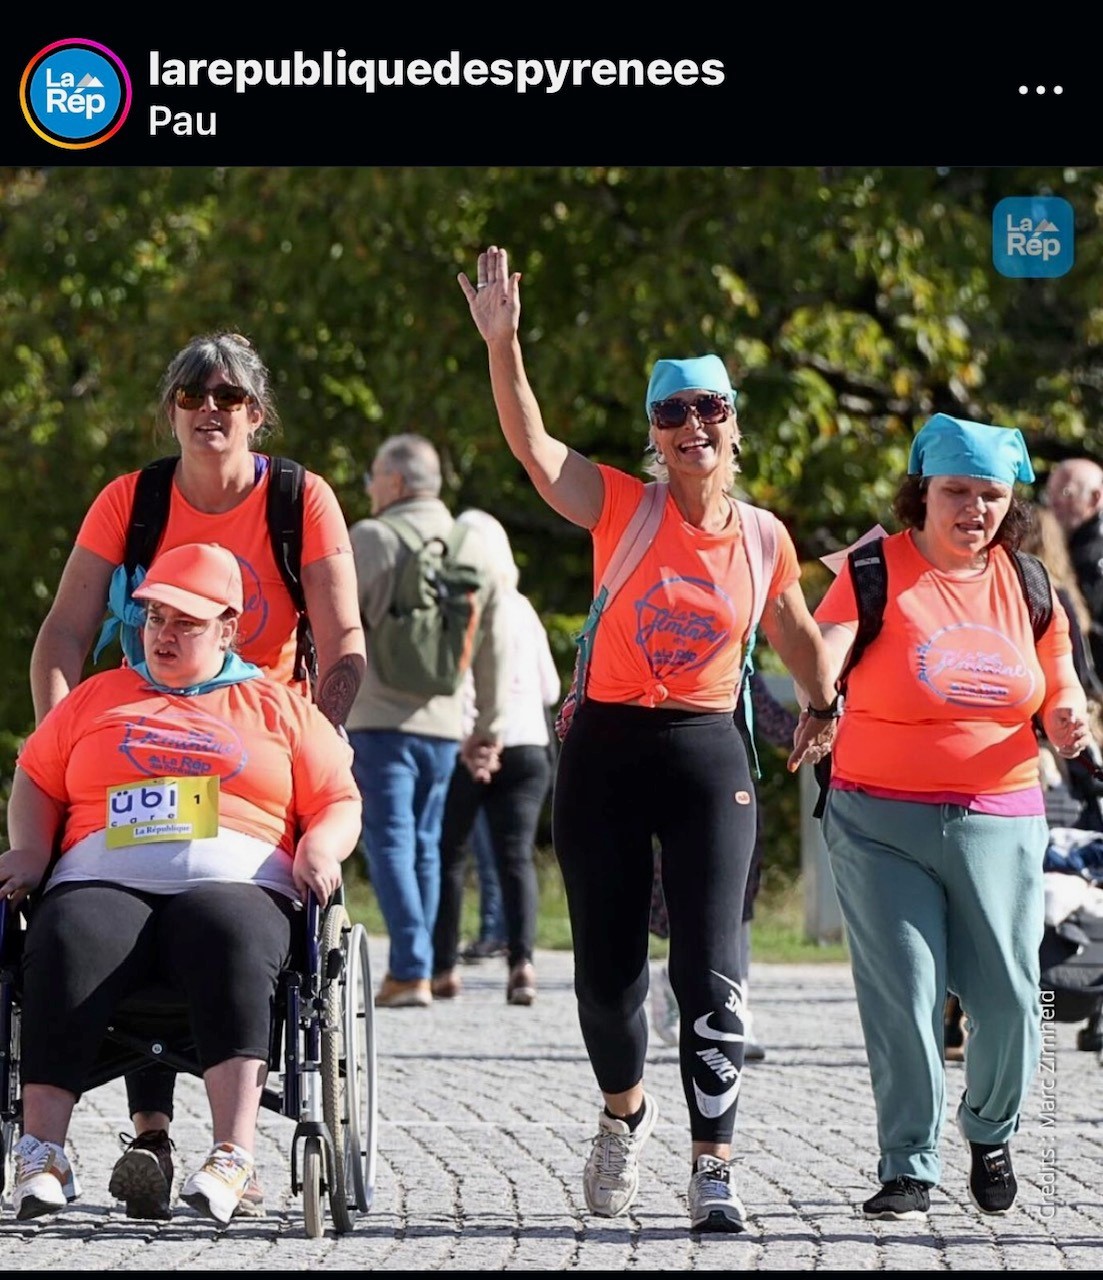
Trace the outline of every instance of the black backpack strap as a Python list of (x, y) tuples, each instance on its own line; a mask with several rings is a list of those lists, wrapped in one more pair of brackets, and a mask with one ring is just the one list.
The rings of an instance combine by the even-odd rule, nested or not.
[(1044, 563), (1032, 554), (1016, 549), (1009, 552), (1018, 575), (1027, 607), (1035, 642), (1039, 641), (1051, 622), (1053, 613), (1053, 605), (1050, 579)]
[(864, 652), (880, 632), (887, 600), (887, 572), (882, 538), (876, 538), (849, 552), (848, 567), (853, 582), (858, 612), (858, 627), (851, 649), (836, 682), (837, 690), (845, 696), (847, 678)]
[[(836, 681), (836, 689), (845, 697), (847, 681), (850, 673), (868, 647), (881, 631), (887, 600), (887, 571), (882, 538), (875, 538), (848, 553), (847, 563), (853, 584), (858, 613), (858, 626), (852, 646)], [(829, 753), (813, 766), (820, 790), (813, 813), (816, 818), (822, 818), (831, 776), (831, 757)]]
[(266, 514), (272, 550), (282, 577), (297, 610), (301, 613), (305, 612), (306, 606), (301, 583), (301, 570), (305, 468), (299, 463), (289, 458), (274, 456), (270, 458), (270, 469)]
[(294, 672), (295, 680), (308, 680), (313, 684), (317, 677), (317, 654), (306, 611), (306, 603), (301, 581), (305, 470), (301, 463), (285, 457), (271, 456), (269, 462), (270, 471), (267, 495), (266, 514), (271, 547), (279, 571), (298, 613), (297, 644)]
[(123, 561), (129, 575), (140, 565), (148, 569), (156, 552), (168, 519), (174, 473), (178, 460), (178, 456), (166, 456), (150, 462), (139, 471), (128, 526)]

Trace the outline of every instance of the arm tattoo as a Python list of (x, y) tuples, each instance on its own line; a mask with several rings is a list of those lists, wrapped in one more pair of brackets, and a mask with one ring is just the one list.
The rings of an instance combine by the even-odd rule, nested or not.
[(363, 658), (356, 655), (346, 655), (338, 660), (319, 681), (316, 699), (318, 707), (335, 726), (343, 725), (351, 708), (363, 678), (365, 665)]

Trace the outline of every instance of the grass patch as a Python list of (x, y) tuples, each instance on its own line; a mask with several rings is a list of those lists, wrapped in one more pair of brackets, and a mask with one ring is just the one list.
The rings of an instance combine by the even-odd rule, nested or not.
[[(804, 937), (803, 896), (800, 882), (767, 875), (755, 906), (752, 939), (752, 961), (766, 963), (821, 963), (846, 961), (848, 953), (844, 944), (822, 944)], [(553, 950), (570, 950), (571, 934), (565, 896), (558, 868), (551, 851), (539, 850), (536, 861), (539, 886), (539, 910), (536, 946)], [(357, 853), (344, 863), (346, 902), (352, 921), (363, 923), (369, 933), (385, 936), (387, 931), (374, 894)], [(470, 940), (478, 937), (478, 899), (473, 870), (461, 917), (461, 939)], [(666, 956), (666, 941), (652, 939), (653, 958)]]

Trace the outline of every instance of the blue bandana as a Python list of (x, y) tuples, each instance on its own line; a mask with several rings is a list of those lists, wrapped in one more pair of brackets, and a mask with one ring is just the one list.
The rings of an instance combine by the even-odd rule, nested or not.
[(144, 657), (141, 635), (144, 617), (144, 607), (132, 599), (131, 592), (141, 585), (146, 575), (146, 569), (139, 565), (132, 575), (128, 575), (124, 565), (118, 565), (114, 571), (109, 586), (106, 617), (93, 652), (93, 662), (97, 663), (104, 647), (117, 635), (126, 660), (130, 666), (136, 666)]
[(1033, 482), (1035, 476), (1024, 439), (1020, 430), (957, 419), (940, 412), (929, 419), (914, 438), (909, 457), (908, 474), (927, 476), (959, 475), (992, 480), (1010, 485)]
[(176, 688), (160, 684), (150, 676), (147, 664), (143, 661), (134, 664), (134, 671), (155, 690), (186, 697), (195, 696), (224, 686), (243, 682), (263, 675), (262, 669), (241, 659), (239, 655), (231, 651), (227, 654), (220, 672), (210, 680), (197, 685), (184, 688)]
[(650, 422), (651, 405), (682, 391), (696, 389), (713, 392), (726, 396), (734, 406), (737, 395), (731, 384), (727, 370), (721, 359), (715, 353), (683, 360), (663, 359), (656, 362), (651, 373), (645, 400), (645, 415)]

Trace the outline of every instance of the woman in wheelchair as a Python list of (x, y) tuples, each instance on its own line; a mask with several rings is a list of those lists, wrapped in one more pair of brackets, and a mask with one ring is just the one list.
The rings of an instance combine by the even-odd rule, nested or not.
[[(19, 1220), (55, 1212), (74, 1197), (74, 1178), (64, 1147), (71, 1116), (117, 1003), (158, 976), (180, 991), (187, 1005), (211, 1113), (213, 1145), (202, 1166), (185, 1181), (180, 1197), (199, 1212), (227, 1224), (252, 1176), (256, 1120), (266, 1073), (276, 979), (290, 958), (297, 914), (310, 890), (323, 905), (341, 884), (340, 864), (360, 839), (361, 801), (351, 770), (351, 750), (315, 705), (237, 656), (233, 643), (244, 601), (237, 558), (220, 545), (192, 543), (159, 555), (136, 594), (146, 605), (143, 664), (91, 676), (54, 707), (21, 748), (8, 811), (9, 851), (0, 856), (0, 897), (15, 905), (36, 891), (24, 950), (22, 1040), (23, 1136), (15, 1148), (14, 1209)], [(149, 1159), (138, 1176), (164, 1179), (156, 1160)]]

